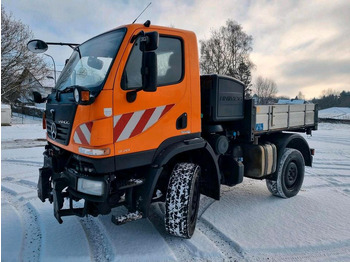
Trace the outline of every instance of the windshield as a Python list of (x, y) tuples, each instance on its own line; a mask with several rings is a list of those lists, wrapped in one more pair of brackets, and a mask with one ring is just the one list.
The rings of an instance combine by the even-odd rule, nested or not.
[(73, 52), (61, 74), (58, 80), (56, 87), (59, 90), (63, 90), (71, 86), (77, 85), (98, 91), (102, 89), (103, 85), (112, 63), (117, 53), (126, 31), (124, 27), (123, 29), (112, 31), (96, 37), (89, 40), (77, 47)]

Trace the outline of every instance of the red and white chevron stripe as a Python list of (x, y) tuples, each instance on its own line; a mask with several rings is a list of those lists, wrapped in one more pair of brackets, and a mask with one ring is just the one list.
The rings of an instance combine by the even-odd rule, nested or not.
[(91, 136), (91, 132), (93, 124), (93, 122), (89, 122), (82, 124), (76, 128), (73, 139), (75, 143), (80, 144), (86, 145), (90, 145)]
[(175, 104), (169, 104), (171, 105), (166, 105), (139, 111), (114, 116), (114, 141), (119, 142), (135, 136), (145, 131), (153, 125), (172, 108)]

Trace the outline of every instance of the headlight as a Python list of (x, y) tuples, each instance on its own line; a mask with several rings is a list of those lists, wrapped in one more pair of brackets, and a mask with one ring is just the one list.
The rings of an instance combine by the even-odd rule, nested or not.
[(80, 98), (80, 94), (78, 89), (76, 87), (74, 90), (74, 98), (77, 104), (78, 102), (79, 104)]
[(81, 147), (79, 147), (79, 152), (86, 155), (99, 156), (104, 155), (108, 155), (110, 154), (110, 150), (109, 148), (99, 149), (92, 149)]
[(92, 195), (98, 196), (102, 196), (104, 192), (104, 182), (102, 181), (98, 181), (90, 180), (82, 178), (78, 178), (77, 190), (80, 192)]

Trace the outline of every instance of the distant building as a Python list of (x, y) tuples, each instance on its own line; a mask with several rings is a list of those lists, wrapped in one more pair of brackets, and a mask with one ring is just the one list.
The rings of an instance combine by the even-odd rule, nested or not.
[(6, 104), (1, 104), (1, 123), (2, 127), (4, 125), (10, 125), (11, 123), (11, 106)]
[(22, 93), (17, 100), (17, 103), (22, 104), (29, 104), (33, 105), (34, 104), (33, 97), (33, 91), (36, 91), (42, 94), (43, 98), (44, 97), (51, 93), (51, 91), (54, 85), (54, 81), (51, 79), (47, 79), (40, 81), (27, 69), (26, 69), (22, 72), (21, 77), (22, 81), (20, 84), (22, 88), (23, 92)]
[(309, 103), (305, 100), (299, 99), (290, 99), (292, 100), (286, 99), (282, 99), (278, 100), (277, 104), (306, 104)]
[(255, 93), (252, 97), (252, 99), (255, 105), (258, 104), (259, 100), (259, 98)]

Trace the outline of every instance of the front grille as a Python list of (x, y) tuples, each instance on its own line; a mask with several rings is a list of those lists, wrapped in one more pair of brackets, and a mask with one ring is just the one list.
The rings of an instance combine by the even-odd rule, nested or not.
[(53, 121), (49, 119), (46, 119), (47, 127), (47, 131), (49, 138), (53, 139), (53, 140), (65, 145), (68, 145), (70, 136), (69, 127), (69, 125), (64, 125), (56, 123), (55, 123), (57, 130), (57, 134), (55, 140), (52, 136), (51, 128)]

